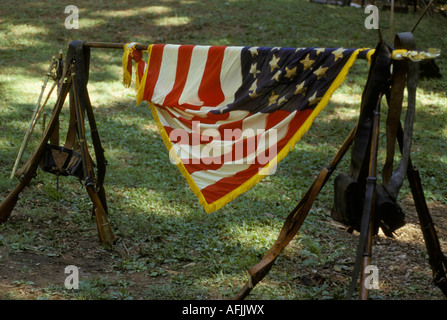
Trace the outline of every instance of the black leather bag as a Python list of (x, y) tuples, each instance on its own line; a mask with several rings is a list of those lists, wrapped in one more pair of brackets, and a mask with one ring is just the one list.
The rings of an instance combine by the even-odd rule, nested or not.
[(47, 144), (45, 148), (39, 164), (40, 168), (44, 171), (57, 175), (68, 176), (73, 176), (77, 177), (81, 179), (83, 174), (82, 165), (81, 155), (73, 150), (59, 146)]
[(353, 229), (359, 231), (360, 227), (363, 208), (363, 200), (364, 196), (362, 188), (357, 180), (346, 174), (342, 173), (335, 178), (334, 185), (334, 206), (331, 215), (334, 220), (352, 228)]
[[(360, 232), (361, 221), (363, 212), (364, 198), (364, 190), (358, 181), (346, 174), (342, 173), (335, 178), (334, 185), (334, 205), (331, 214), (332, 219), (345, 225), (351, 229)], [(384, 187), (378, 184), (375, 193), (375, 207), (373, 231), (376, 235), (380, 227), (386, 236), (393, 237), (393, 233), (398, 229), (405, 225), (405, 214), (396, 201), (389, 195)]]

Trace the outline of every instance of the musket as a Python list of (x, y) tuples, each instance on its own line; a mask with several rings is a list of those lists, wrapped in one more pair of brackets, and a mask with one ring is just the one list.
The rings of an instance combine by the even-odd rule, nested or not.
[(278, 256), (295, 236), (304, 222), (316, 198), (335, 170), (342, 159), (349, 149), (353, 142), (357, 128), (357, 126), (353, 128), (341, 147), (333, 157), (328, 165), (322, 169), (317, 177), (304, 196), (298, 204), (287, 217), (285, 222), (276, 241), (259, 263), (252, 267), (248, 272), (250, 276), (248, 281), (233, 298), (235, 300), (242, 300), (249, 294), (256, 284), (262, 280), (267, 274)]
[(19, 195), (30, 182), (35, 175), (40, 159), (43, 153), (48, 140), (57, 123), (58, 116), (64, 104), (65, 99), (71, 86), (71, 76), (61, 85), (61, 91), (58, 97), (48, 125), (42, 137), (40, 144), (28, 162), (28, 167), (24, 171), (24, 175), (20, 182), (13, 190), (3, 201), (0, 205), (0, 223), (5, 222), (9, 217), (18, 200)]
[[(103, 244), (111, 245), (115, 242), (115, 238), (108, 220), (106, 211), (105, 200), (97, 193), (94, 181), (94, 176), (93, 165), (90, 158), (86, 141), (86, 137), (83, 112), (80, 100), (79, 84), (76, 80), (76, 73), (72, 72), (73, 93), (74, 99), (74, 107), (76, 111), (76, 115), (78, 138), (81, 149), (80, 150), (83, 167), (83, 173), (87, 192), (93, 203), (94, 213), (96, 220), (99, 237)], [(86, 109), (90, 109), (90, 107), (85, 105)], [(72, 70), (75, 70), (74, 66), (72, 66)]]
[[(53, 91), (56, 86), (57, 82), (57, 76), (54, 74), (52, 74), (52, 71), (57, 69), (62, 59), (62, 53), (59, 53), (59, 58), (53, 57), (52, 61), (49, 67), (43, 84), (31, 119), (27, 130), (24, 137), (15, 162), (10, 178), (12, 179), (16, 173), (21, 160), (32, 133), (36, 124), (39, 119), (41, 114)], [(42, 99), (47, 85), (50, 77), (55, 80), (43, 104), (41, 104)]]
[(369, 167), (369, 174), (367, 180), (366, 186), (364, 207), (361, 225), (361, 240), (359, 243), (359, 249), (363, 251), (362, 257), (356, 257), (362, 259), (362, 268), (360, 271), (360, 282), (359, 299), (364, 300), (368, 299), (368, 288), (366, 285), (366, 279), (367, 275), (366, 271), (366, 267), (370, 265), (371, 259), (372, 239), (373, 235), (376, 187), (377, 175), (377, 164), (378, 146), (379, 134), (381, 97), (380, 95), (374, 112), (373, 127), (372, 129), (371, 144)]

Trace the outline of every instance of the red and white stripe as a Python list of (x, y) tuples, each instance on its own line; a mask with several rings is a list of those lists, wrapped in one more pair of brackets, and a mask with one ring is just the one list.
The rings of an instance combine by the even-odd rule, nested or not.
[[(256, 113), (240, 110), (215, 114), (210, 110), (224, 110), (226, 106), (234, 101), (235, 93), (242, 84), (241, 52), (243, 47), (196, 46), (181, 45), (152, 45), (150, 60), (148, 64), (143, 99), (155, 105), (156, 115), (187, 173), (193, 182), (192, 189), (200, 192), (204, 207), (209, 212), (216, 210), (250, 187), (253, 179), (266, 164), (266, 156), (269, 161), (273, 160), (278, 152), (283, 149), (312, 112), (311, 110), (289, 112), (285, 111), (278, 111), (271, 113)], [(268, 136), (277, 135), (273, 145), (258, 143), (261, 139), (261, 135)], [(200, 131), (195, 125), (200, 122)], [(267, 138), (263, 141), (269, 142)]]

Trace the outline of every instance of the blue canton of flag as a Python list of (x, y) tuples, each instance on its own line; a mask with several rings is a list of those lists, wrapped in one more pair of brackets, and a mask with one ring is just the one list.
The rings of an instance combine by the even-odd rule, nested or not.
[(247, 47), (242, 50), (241, 61), (242, 66), (243, 82), (236, 94), (235, 101), (221, 112), (226, 112), (234, 110), (246, 110), (252, 112), (272, 112), (280, 110), (289, 111), (302, 110), (315, 107), (322, 98), (356, 49), (332, 48), (281, 48)]

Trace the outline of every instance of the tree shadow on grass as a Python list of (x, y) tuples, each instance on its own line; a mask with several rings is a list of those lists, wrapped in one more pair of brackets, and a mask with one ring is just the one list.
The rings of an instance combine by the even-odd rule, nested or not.
[[(92, 248), (98, 244), (94, 222), (89, 217), (91, 206), (83, 188), (72, 189), (76, 181), (68, 182), (61, 200), (51, 205), (46, 193), (37, 181), (16, 210), (13, 230), (3, 227), (2, 235), (8, 249), (14, 251), (11, 240), (16, 232), (27, 235), (33, 228), (44, 236), (38, 244), (50, 247), (65, 243), (63, 254), (84, 257), (89, 255), (105, 261), (99, 270), (102, 276), (111, 269), (127, 274), (148, 272), (144, 277), (151, 286), (156, 273), (170, 281), (159, 297), (182, 297), (173, 291), (193, 286), (195, 293), (205, 297), (211, 293), (202, 289), (205, 280), (211, 288), (227, 284), (218, 279), (219, 274), (233, 286), (242, 286), (241, 275), (261, 259), (276, 238), (285, 217), (300, 199), (322, 167), (326, 165), (356, 122), (328, 117), (335, 107), (328, 107), (291, 153), (280, 163), (276, 174), (266, 179), (217, 212), (207, 215), (176, 167), (170, 163), (165, 146), (153, 128), (154, 123), (148, 107), (119, 102), (102, 105), (99, 100), (95, 113), (109, 165), (105, 185), (111, 210), (110, 220), (119, 239), (118, 245), (107, 254), (95, 252)], [(277, 1), (272, 12), (268, 2), (239, 1), (227, 6), (219, 5), (218, 1), (203, 2), (162, 1), (158, 10), (140, 6), (140, 2), (112, 3), (99, 2), (79, 3), (81, 22), (87, 23), (78, 30), (68, 30), (63, 27), (63, 4), (55, 2), (34, 2), (19, 8), (5, 8), (4, 23), (21, 26), (28, 24), (35, 26), (25, 36), (34, 35), (34, 41), (27, 45), (19, 35), (11, 34), (6, 49), (1, 49), (2, 64), (18, 64), (16, 71), (40, 78), (43, 70), (41, 64), (74, 39), (117, 42), (136, 41), (155, 43), (216, 44), (282, 46), (350, 46), (361, 47), (375, 44), (376, 37), (360, 29), (354, 33), (333, 28), (341, 19), (352, 29), (363, 21), (363, 16), (351, 17), (354, 11), (329, 8), (332, 19), (321, 29), (314, 27), (327, 11), (310, 20), (311, 5), (283, 2), (293, 6), (287, 13)], [(430, 156), (434, 151), (429, 148), (435, 139), (441, 148), (435, 151), (440, 157), (446, 141), (441, 133), (445, 125), (444, 116), (436, 118), (436, 129), (427, 134), (419, 126), (415, 138), (416, 153), (413, 158), (423, 174), (431, 175), (434, 179), (428, 189), (435, 198), (445, 198), (445, 191), (435, 186), (447, 184), (439, 172), (447, 172), (447, 165), (437, 157)], [(107, 64), (120, 64), (121, 51), (93, 51), (90, 84), (121, 78)], [(327, 183), (315, 207), (324, 209), (310, 215), (304, 232), (319, 234), (318, 230), (331, 205), (331, 182)], [(16, 151), (1, 147), (0, 152), (2, 167), (10, 165)], [(1, 128), (8, 136), (16, 132), (19, 127), (5, 122)], [(15, 90), (0, 88), (0, 92), (14, 104)], [(51, 228), (41, 211), (29, 209), (44, 206), (51, 215)], [(426, 122), (434, 116), (423, 110), (418, 116)], [(13, 144), (20, 144), (22, 136), (14, 134)], [(346, 156), (340, 170), (345, 169), (350, 156)], [(27, 243), (27, 250), (35, 250), (33, 243)], [(2, 179), (6, 179), (10, 172), (2, 171)], [(33, 104), (26, 104), (23, 109), (32, 110)], [(18, 117), (9, 112), (7, 119)], [(32, 224), (35, 218), (40, 221), (38, 226)], [(71, 260), (57, 260), (68, 265)]]
[[(106, 178), (106, 188), (110, 196), (110, 220), (119, 239), (118, 248), (125, 248), (126, 258), (111, 263), (117, 271), (126, 273), (150, 271), (164, 276), (169, 283), (160, 290), (158, 297), (172, 298), (172, 289), (185, 285), (196, 288), (184, 296), (198, 295), (204, 297), (211, 293), (204, 289), (204, 282), (215, 288), (214, 283), (219, 282), (215, 275), (222, 273), (222, 277), (238, 277), (258, 262), (271, 246), (282, 226), (283, 220), (312, 182), (312, 178), (330, 159), (332, 151), (336, 150), (355, 122), (337, 119), (317, 121), (304, 138), (280, 164), (276, 174), (247, 192), (218, 212), (207, 215), (198, 205), (197, 200), (174, 165), (169, 163), (166, 149), (156, 131), (147, 129), (147, 123), (154, 124), (149, 110), (122, 105), (118, 103), (96, 113), (107, 156), (107, 145), (117, 156), (109, 157), (109, 172)], [(321, 220), (327, 213), (311, 214), (302, 231), (313, 237), (321, 236)], [(329, 181), (322, 194), (325, 199), (314, 206), (328, 208), (332, 205), (323, 202), (329, 198), (331, 186)], [(85, 199), (73, 200), (72, 210), (85, 208)], [(152, 291), (146, 291), (147, 297), (154, 297), (153, 281), (148, 277), (148, 285)], [(62, 213), (60, 220), (68, 208), (56, 204), (54, 208)], [(291, 272), (285, 259), (279, 268)], [(65, 242), (69, 242), (73, 234), (62, 233)], [(24, 223), (27, 218), (18, 216), (14, 223)], [(324, 148), (318, 147), (321, 140), (326, 141)], [(329, 107), (327, 113), (333, 112), (333, 107)], [(116, 254), (120, 249), (115, 249), (111, 254)], [(332, 266), (335, 261), (330, 261), (327, 266)], [(227, 287), (226, 296), (232, 292)], [(91, 223), (90, 229), (95, 229)], [(235, 282), (241, 284), (241, 279)]]

